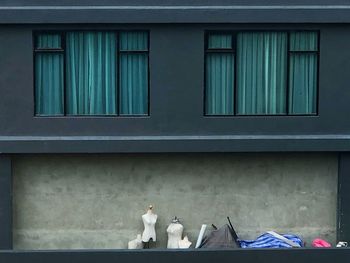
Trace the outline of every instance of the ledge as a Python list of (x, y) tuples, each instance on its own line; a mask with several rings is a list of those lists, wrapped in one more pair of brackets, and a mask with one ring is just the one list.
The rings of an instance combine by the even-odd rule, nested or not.
[(315, 262), (319, 263), (340, 262), (347, 262), (350, 257), (350, 249), (346, 248), (320, 249), (303, 249), (252, 249), (222, 250), (182, 250), (184, 251), (175, 250), (171, 251), (167, 250), (143, 250), (139, 251), (121, 250), (79, 250), (57, 251), (0, 251), (0, 262), (13, 263), (23, 262), (30, 263), (44, 262), (57, 263), (67, 262), (82, 263), (91, 263), (95, 262), (106, 263), (124, 262), (133, 263), (147, 262), (168, 263), (198, 263), (228, 262), (261, 263), (265, 262), (274, 263), (279, 263), (282, 261), (286, 263), (306, 263)]
[(242, 2), (230, 4), (229, 1), (221, 1), (215, 2), (215, 5), (202, 1), (203, 5), (194, 4), (196, 1), (191, 1), (187, 4), (182, 3), (177, 5), (170, 1), (171, 4), (160, 4), (159, 1), (148, 1), (150, 5), (141, 4), (137, 5), (133, 5), (126, 3), (123, 5), (113, 5), (108, 2), (104, 5), (57, 5), (48, 4), (44, 5), (36, 4), (32, 1), (34, 4), (25, 5), (15, 4), (4, 4), (0, 6), (0, 23), (5, 24), (16, 24), (29, 23), (36, 24), (59, 23), (168, 23), (345, 23), (350, 22), (350, 4), (339, 1), (332, 4), (325, 4), (321, 1), (311, 1), (309, 5), (303, 4), (294, 4), (290, 3), (287, 5), (278, 1), (274, 4), (269, 4), (269, 1), (255, 2), (251, 4), (246, 4)]
[(299, 152), (303, 151), (316, 152), (343, 152), (350, 151), (350, 135), (228, 135), (226, 136), (0, 136), (0, 153), (8, 154), (15, 153), (146, 153), (169, 152)]

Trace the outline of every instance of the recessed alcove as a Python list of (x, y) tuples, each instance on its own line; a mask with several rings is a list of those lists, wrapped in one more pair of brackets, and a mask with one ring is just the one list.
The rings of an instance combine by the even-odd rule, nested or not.
[(195, 242), (202, 223), (221, 225), (226, 223), (226, 215), (230, 217), (241, 239), (253, 238), (268, 230), (298, 234), (309, 244), (313, 238), (320, 237), (334, 243), (336, 239), (338, 160), (337, 154), (309, 153), (218, 153), (164, 154), (101, 154), (67, 155), (63, 154), (45, 155), (21, 155), (13, 157), (13, 207), (14, 223), (13, 227), (14, 249), (125, 249), (128, 241), (132, 239), (143, 230), (141, 216), (149, 204), (153, 204), (158, 215), (156, 248), (166, 248), (166, 228), (172, 217), (176, 215), (180, 218), (191, 241)]

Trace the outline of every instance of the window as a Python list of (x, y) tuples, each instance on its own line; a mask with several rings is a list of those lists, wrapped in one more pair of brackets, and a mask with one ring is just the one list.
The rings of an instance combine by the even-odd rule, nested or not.
[(148, 115), (148, 33), (143, 31), (117, 32), (101, 31), (71, 31), (73, 32), (57, 33), (53, 32), (37, 34), (35, 38), (35, 115), (44, 116), (85, 115)]
[(248, 32), (224, 33), (212, 32), (207, 35), (206, 48), (205, 91), (205, 115), (313, 115), (317, 113), (317, 98), (318, 46), (318, 32), (308, 31), (298, 32)]

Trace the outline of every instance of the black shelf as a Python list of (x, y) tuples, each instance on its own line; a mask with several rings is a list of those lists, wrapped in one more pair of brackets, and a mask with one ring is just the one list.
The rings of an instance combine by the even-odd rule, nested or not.
[(299, 248), (297, 249), (248, 249), (226, 250), (196, 250), (192, 249), (188, 250), (91, 250), (29, 251), (0, 251), (0, 262), (13, 263), (25, 262), (30, 263), (48, 262), (53, 263), (71, 262), (78, 263), (117, 263), (121, 262), (136, 263), (144, 262), (171, 263), (214, 263), (218, 262), (222, 263), (227, 262), (235, 263), (239, 262), (250, 263), (258, 263), (262, 262), (275, 263), (313, 263), (348, 262), (350, 257), (350, 248), (331, 248), (327, 249)]

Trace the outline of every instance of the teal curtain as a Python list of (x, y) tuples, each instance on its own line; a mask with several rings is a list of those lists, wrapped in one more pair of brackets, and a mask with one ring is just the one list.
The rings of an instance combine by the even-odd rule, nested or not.
[(206, 59), (206, 115), (234, 115), (234, 97), (233, 93), (234, 89), (234, 54), (225, 53), (221, 54), (215, 53), (208, 53)]
[[(206, 56), (206, 93), (206, 115), (234, 115), (234, 109), (234, 55), (231, 49), (231, 52), (208, 52)], [(214, 35), (209, 35), (208, 40), (208, 49), (230, 49), (232, 48), (232, 35)]]
[(41, 34), (37, 36), (36, 41), (36, 48), (39, 49), (57, 49), (62, 48), (61, 45), (61, 35), (57, 34)]
[(237, 114), (247, 115), (262, 114), (282, 114), (286, 113), (287, 62), (287, 33), (279, 32), (249, 32), (245, 33), (239, 33), (237, 37), (237, 102)]
[(210, 34), (208, 38), (208, 49), (232, 49), (232, 35), (222, 34)]
[(290, 50), (292, 51), (290, 54), (289, 79), (289, 114), (316, 114), (317, 85), (317, 76), (318, 54), (317, 55), (318, 47), (318, 37), (317, 32), (295, 32), (290, 34)]
[[(64, 115), (64, 92), (63, 53), (37, 52), (35, 56), (35, 109), (36, 115), (49, 116), (60, 115)], [(61, 40), (60, 35), (46, 34), (37, 36), (37, 44), (35, 48), (38, 50), (43, 49), (53, 49), (60, 48), (60, 44)]]
[(111, 115), (116, 114), (116, 62), (117, 58), (116, 43), (116, 34), (112, 32), (68, 32), (66, 35), (66, 83), (67, 115)]
[(120, 87), (120, 115), (143, 115), (148, 114), (148, 36), (147, 32), (120, 32), (120, 62), (119, 71), (120, 81), (119, 79)]
[(290, 51), (317, 51), (318, 49), (318, 34), (317, 32), (307, 31), (302, 31), (300, 32), (291, 32), (290, 35)]

